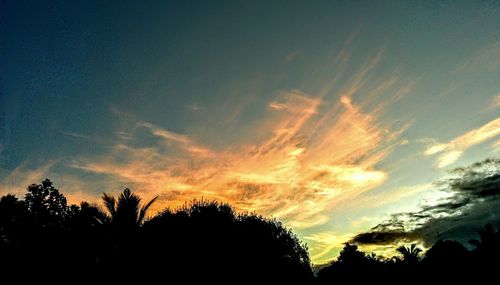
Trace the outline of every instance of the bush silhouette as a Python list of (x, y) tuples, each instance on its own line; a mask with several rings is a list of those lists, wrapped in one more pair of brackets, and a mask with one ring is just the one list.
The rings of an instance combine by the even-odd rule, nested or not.
[(153, 245), (144, 252), (154, 251), (160, 256), (167, 256), (171, 258), (157, 260), (155, 265), (163, 268), (167, 266), (174, 275), (188, 281), (213, 280), (232, 280), (236, 283), (242, 275), (249, 281), (257, 282), (294, 280), (299, 281), (306, 281), (312, 278), (308, 253), (306, 248), (291, 231), (275, 220), (266, 219), (254, 214), (236, 214), (229, 205), (213, 201), (202, 201), (193, 202), (175, 211), (167, 210), (159, 214), (144, 224), (144, 236)]

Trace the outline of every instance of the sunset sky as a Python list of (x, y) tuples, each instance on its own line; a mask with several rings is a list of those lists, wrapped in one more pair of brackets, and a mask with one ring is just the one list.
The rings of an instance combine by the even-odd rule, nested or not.
[[(435, 184), (454, 168), (500, 155), (500, 3), (486, 1), (0, 1), (0, 194), (13, 193), (21, 197), (28, 185), (49, 177), (73, 204), (83, 200), (98, 201), (103, 192), (117, 193), (127, 186), (147, 199), (159, 194), (156, 211), (168, 206), (174, 207), (196, 198), (216, 199), (228, 202), (241, 211), (252, 211), (281, 220), (308, 243), (313, 262), (319, 264), (335, 258), (344, 242), (390, 218), (393, 213), (410, 212), (445, 200), (449, 194)], [(376, 250), (382, 252), (392, 247), (382, 244)]]

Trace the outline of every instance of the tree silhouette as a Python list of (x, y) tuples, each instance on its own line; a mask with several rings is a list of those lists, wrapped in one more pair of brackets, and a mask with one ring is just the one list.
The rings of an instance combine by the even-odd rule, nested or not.
[[(283, 283), (292, 282), (308, 282), (313, 278), (307, 247), (288, 229), (276, 220), (264, 218), (255, 214), (238, 214), (227, 204), (214, 201), (196, 200), (176, 210), (168, 209), (155, 216), (144, 224), (143, 246), (141, 253), (155, 252), (156, 259), (152, 264), (154, 270), (162, 271), (168, 268), (172, 278), (181, 278), (185, 283), (195, 282), (238, 283), (242, 277), (248, 282), (252, 283), (273, 282)], [(147, 258), (143, 255), (140, 260)]]
[(19, 227), (19, 223), (26, 217), (27, 213), (24, 201), (20, 201), (13, 195), (8, 194), (4, 196), (0, 199), (0, 246), (15, 243), (19, 236), (22, 232)]
[(370, 280), (374, 274), (381, 273), (383, 270), (382, 265), (384, 264), (374, 255), (369, 255), (359, 250), (357, 245), (348, 243), (345, 243), (343, 248), (340, 252), (339, 257), (328, 266), (322, 269), (318, 274), (318, 281), (323, 284), (323, 283), (328, 284), (334, 280), (338, 280), (348, 282), (365, 282)]
[(366, 257), (365, 253), (358, 250), (358, 246), (353, 244), (345, 243), (344, 247), (341, 251), (339, 256), (337, 260), (340, 263), (346, 264), (350, 264), (354, 265), (363, 263), (365, 261)]
[[(104, 237), (105, 246), (99, 257), (99, 265), (103, 270), (109, 268), (114, 268), (118, 270), (129, 267), (142, 259), (152, 259), (151, 252), (144, 256), (142, 244), (149, 242), (141, 239), (142, 235), (140, 230), (147, 212), (151, 206), (157, 199), (157, 196), (145, 204), (141, 206), (141, 197), (132, 192), (127, 187), (117, 197), (104, 193), (102, 197), (103, 203), (109, 215), (103, 221), (109, 221), (108, 227), (106, 227), (106, 231), (100, 234)], [(151, 263), (151, 261), (144, 262), (144, 266)], [(143, 271), (148, 269), (143, 266)]]
[(0, 230), (4, 229), (7, 225), (13, 223), (17, 217), (21, 216), (26, 214), (24, 202), (18, 200), (18, 198), (10, 194), (8, 194), (0, 198)]
[(406, 263), (414, 264), (418, 263), (419, 259), (419, 255), (422, 251), (422, 249), (418, 248), (416, 244), (411, 244), (409, 247), (405, 246), (401, 246), (396, 249), (402, 256), (403, 258), (402, 260)]
[(110, 222), (110, 219), (105, 212), (103, 212), (99, 206), (95, 205), (89, 203), (84, 201), (80, 203), (80, 206), (73, 205), (70, 207), (71, 217), (70, 221), (73, 226), (80, 227), (93, 227), (106, 224)]
[(475, 239), (471, 239), (470, 238), (469, 243), (475, 246), (477, 250), (482, 250), (490, 245), (494, 243), (495, 238), (497, 238), (497, 236), (493, 227), (491, 224), (487, 224), (484, 228), (477, 230), (478, 233), (480, 238), (479, 240)]
[(27, 209), (31, 216), (35, 217), (40, 223), (54, 223), (61, 222), (66, 216), (68, 212), (67, 199), (53, 185), (53, 184), (49, 179), (45, 179), (41, 184), (33, 184), (28, 186), (26, 195), (25, 196), (25, 201)]
[(471, 264), (471, 269), (478, 272), (482, 272), (486, 278), (493, 278), (500, 262), (500, 229), (495, 230), (492, 224), (487, 224), (484, 228), (477, 230), (479, 236), (479, 240), (475, 239), (472, 239), (468, 242), (475, 246), (475, 248), (472, 253), (473, 264)]
[(442, 241), (440, 240), (433, 245), (425, 254), (424, 261), (436, 265), (440, 264), (441, 266), (451, 263), (460, 262), (467, 258), (468, 252), (466, 248), (460, 243), (456, 241), (446, 240)]
[(102, 199), (107, 210), (110, 216), (111, 222), (119, 227), (130, 228), (136, 227), (142, 225), (142, 224), (147, 212), (153, 203), (157, 200), (158, 196), (155, 197), (141, 207), (140, 206), (141, 198), (137, 195), (131, 192), (127, 187), (119, 196), (118, 199), (105, 193), (103, 194)]
[(436, 242), (425, 254), (425, 257), (422, 262), (424, 271), (432, 275), (437, 277), (437, 279), (446, 279), (447, 282), (455, 281), (459, 282), (461, 276), (456, 274), (456, 272), (467, 272), (470, 268), (470, 260), (471, 256), (469, 251), (460, 243), (456, 241), (445, 240)]

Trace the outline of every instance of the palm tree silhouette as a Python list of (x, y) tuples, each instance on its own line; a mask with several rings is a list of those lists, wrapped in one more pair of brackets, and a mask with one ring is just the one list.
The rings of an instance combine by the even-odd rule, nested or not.
[(492, 225), (491, 224), (487, 224), (484, 228), (477, 230), (478, 234), (479, 234), (480, 238), (479, 240), (475, 239), (470, 239), (469, 242), (470, 244), (475, 246), (476, 248), (481, 250), (483, 248), (489, 245), (490, 244), (492, 244), (495, 238), (495, 231)]
[(396, 249), (403, 256), (403, 260), (404, 262), (413, 263), (417, 263), (419, 260), (419, 255), (421, 251), (422, 253), (422, 249), (418, 248), (416, 244), (412, 244), (412, 245), (408, 247), (404, 246), (401, 246)]
[(120, 227), (136, 227), (142, 225), (142, 224), (147, 212), (153, 203), (157, 200), (158, 196), (155, 197), (141, 207), (140, 206), (141, 198), (137, 195), (131, 192), (129, 188), (125, 188), (123, 192), (119, 195), (117, 200), (114, 196), (104, 193), (102, 197), (105, 207), (109, 213), (111, 221), (111, 223)]
[(100, 225), (105, 224), (109, 222), (109, 218), (108, 215), (98, 206), (84, 201), (80, 203), (80, 210), (75, 216), (79, 218), (81, 222), (83, 222), (88, 225)]

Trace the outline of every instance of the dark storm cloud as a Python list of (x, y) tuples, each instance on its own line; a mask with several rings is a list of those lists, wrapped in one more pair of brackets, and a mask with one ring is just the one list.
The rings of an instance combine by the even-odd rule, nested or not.
[(424, 205), (418, 211), (394, 214), (389, 220), (378, 225), (367, 232), (359, 234), (350, 241), (361, 244), (376, 244), (381, 245), (399, 242), (420, 240), (427, 244), (431, 244), (441, 239), (454, 239), (462, 241), (466, 241), (474, 235), (476, 230), (488, 223), (498, 226), (500, 222), (500, 159), (488, 159), (469, 166), (453, 170), (448, 178), (437, 182), (436, 186), (447, 192), (451, 193), (451, 196), (434, 205)]
[(416, 239), (415, 234), (403, 231), (391, 230), (386, 231), (373, 231), (365, 233), (358, 234), (352, 241), (361, 244), (393, 244), (399, 241), (410, 241)]

